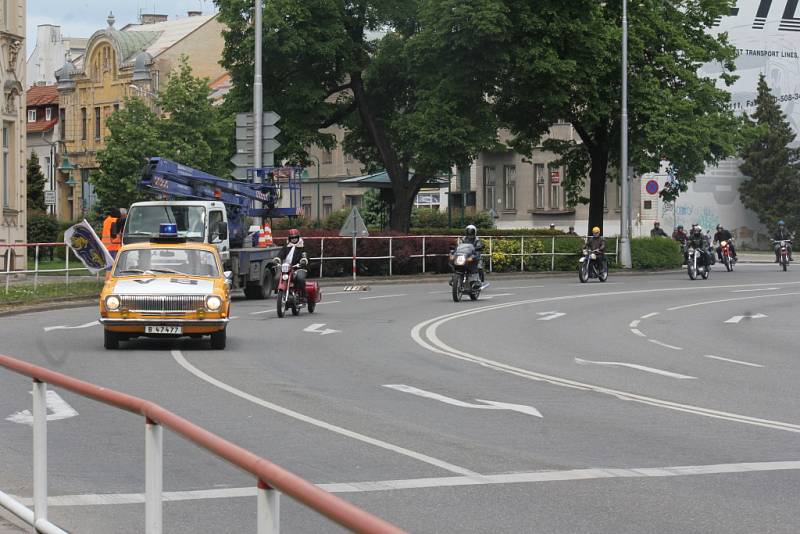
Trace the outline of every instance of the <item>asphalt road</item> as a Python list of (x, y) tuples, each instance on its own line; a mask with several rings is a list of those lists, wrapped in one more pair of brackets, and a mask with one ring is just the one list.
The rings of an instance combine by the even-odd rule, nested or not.
[[(317, 313), (277, 319), (273, 301), (235, 301), (226, 351), (212, 351), (204, 342), (141, 340), (123, 344), (119, 351), (104, 351), (94, 306), (0, 318), (0, 352), (107, 387), (147, 398), (413, 532), (670, 533), (795, 533), (800, 531), (796, 510), (800, 487), (800, 366), (795, 345), (800, 268), (784, 273), (768, 265), (739, 265), (732, 274), (715, 270), (709, 280), (691, 282), (684, 273), (611, 277), (607, 283), (578, 284), (577, 277), (494, 280), (478, 302), (452, 302), (447, 283), (392, 284), (357, 293), (327, 287)], [(143, 532), (144, 449), (141, 419), (57, 389), (56, 393), (78, 414), (48, 423), (50, 519), (72, 532)], [(164, 435), (165, 532), (254, 532), (256, 510), (252, 478), (170, 433)], [(30, 407), (29, 380), (0, 370), (0, 490), (31, 499), (31, 428), (5, 418)], [(338, 532), (337, 528), (285, 497), (280, 519), (285, 532)]]

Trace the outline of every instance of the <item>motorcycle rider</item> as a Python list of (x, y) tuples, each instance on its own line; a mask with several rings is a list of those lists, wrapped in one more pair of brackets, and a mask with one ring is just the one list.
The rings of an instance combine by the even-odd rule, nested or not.
[(683, 225), (678, 225), (676, 230), (672, 233), (672, 239), (684, 245), (688, 237)]
[(602, 269), (605, 261), (605, 238), (601, 236), (600, 228), (596, 226), (592, 228), (592, 235), (588, 237), (584, 248), (587, 249), (591, 252), (595, 252), (598, 269)]
[(694, 248), (700, 255), (697, 263), (708, 269), (710, 265), (708, 249), (708, 242), (705, 236), (703, 235), (701, 227), (695, 224), (693, 225), (687, 241), (687, 248)]
[(775, 256), (775, 263), (779, 263), (780, 245), (779, 241), (787, 241), (787, 249), (789, 257), (789, 261), (793, 261), (791, 243), (792, 235), (786, 228), (783, 220), (779, 220), (777, 224), (779, 226), (773, 236), (773, 240), (779, 242), (774, 244)]
[(714, 235), (713, 240), (717, 245), (716, 250), (719, 261), (722, 262), (722, 249), (721, 245), (722, 241), (727, 241), (732, 257), (735, 261), (737, 257), (733, 241), (733, 237), (730, 231), (723, 228), (721, 224), (716, 225), (716, 232)]
[(660, 227), (660, 223), (659, 221), (655, 221), (653, 227), (650, 232), (650, 236), (654, 238), (657, 237), (668, 237), (668, 236), (664, 230)]
[(483, 243), (477, 235), (477, 229), (475, 225), (470, 224), (465, 227), (465, 235), (460, 238), (460, 243), (465, 243), (472, 244), (475, 249), (475, 263), (477, 267), (481, 283), (483, 283), (485, 278), (481, 253), (483, 249)]
[(305, 297), (306, 268), (308, 264), (307, 254), (304, 250), (304, 244), (298, 229), (293, 228), (289, 230), (287, 242), (281, 249), (275, 259), (275, 264), (278, 266), (284, 263), (288, 263), (291, 265), (299, 264), (299, 268), (294, 272), (294, 286), (300, 297)]

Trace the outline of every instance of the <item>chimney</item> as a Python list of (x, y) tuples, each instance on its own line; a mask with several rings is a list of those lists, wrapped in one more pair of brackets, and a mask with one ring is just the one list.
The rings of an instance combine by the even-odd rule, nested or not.
[(168, 20), (168, 16), (161, 14), (144, 14), (144, 13), (140, 15), (140, 23), (143, 25), (153, 24), (161, 22), (164, 22)]
[(202, 11), (199, 11), (193, 10), (187, 12), (188, 17), (193, 17), (202, 16)]

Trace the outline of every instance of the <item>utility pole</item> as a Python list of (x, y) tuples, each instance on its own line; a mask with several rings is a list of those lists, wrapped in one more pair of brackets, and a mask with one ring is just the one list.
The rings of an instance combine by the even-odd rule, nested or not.
[(628, 120), (627, 97), (628, 39), (627, 0), (622, 0), (622, 74), (621, 125), (621, 163), (620, 167), (621, 177), (621, 197), (622, 210), (621, 214), (619, 259), (623, 268), (632, 268), (630, 241), (630, 185), (628, 173)]
[[(256, 180), (261, 183), (265, 183), (265, 178), (262, 168), (262, 134), (263, 112), (262, 63), (262, 33), (263, 29), (262, 16), (262, 0), (255, 0), (254, 9), (254, 28), (255, 32), (254, 69), (253, 102), (253, 125), (254, 129), (253, 136), (253, 155)], [(260, 216), (257, 220), (257, 225), (261, 225)]]

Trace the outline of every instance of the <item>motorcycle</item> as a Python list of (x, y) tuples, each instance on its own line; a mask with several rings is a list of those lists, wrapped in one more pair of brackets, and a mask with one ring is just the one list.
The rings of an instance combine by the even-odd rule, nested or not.
[(298, 293), (295, 283), (295, 273), (300, 268), (299, 264), (291, 265), (288, 263), (282, 263), (280, 267), (280, 276), (278, 280), (278, 285), (276, 297), (277, 301), (277, 313), (278, 317), (284, 317), (286, 309), (290, 309), (293, 316), (299, 315), (300, 309), (305, 306), (309, 313), (313, 314), (317, 303), (321, 301), (321, 294), (318, 283), (313, 281), (305, 281), (305, 294)]
[(732, 256), (730, 244), (727, 240), (720, 241), (720, 255), (722, 259), (722, 262), (725, 266), (728, 272), (732, 272), (737, 259)]
[(779, 241), (773, 241), (773, 245), (775, 245), (778, 249), (778, 259), (783, 271), (787, 271), (789, 263), (789, 251), (788, 247), (793, 242), (790, 240), (781, 240)]
[[(699, 258), (701, 257), (702, 252), (693, 247), (689, 247), (687, 254), (687, 268), (688, 274), (691, 280), (697, 280), (698, 273), (703, 279), (708, 279), (710, 272), (710, 266), (704, 265), (698, 265)], [(707, 260), (707, 253), (706, 255), (706, 262)]]
[(598, 251), (592, 250), (584, 249), (582, 255), (579, 259), (578, 270), (579, 279), (581, 283), (585, 283), (591, 278), (596, 278), (603, 282), (607, 281), (608, 275), (608, 266), (606, 262), (602, 260), (602, 265), (598, 266)]
[(452, 290), (452, 297), (454, 302), (459, 302), (464, 294), (468, 294), (471, 300), (477, 301), (483, 286), (479, 272), (478, 259), (474, 245), (467, 243), (461, 243), (449, 254), (450, 264), (453, 271), (451, 282)]

